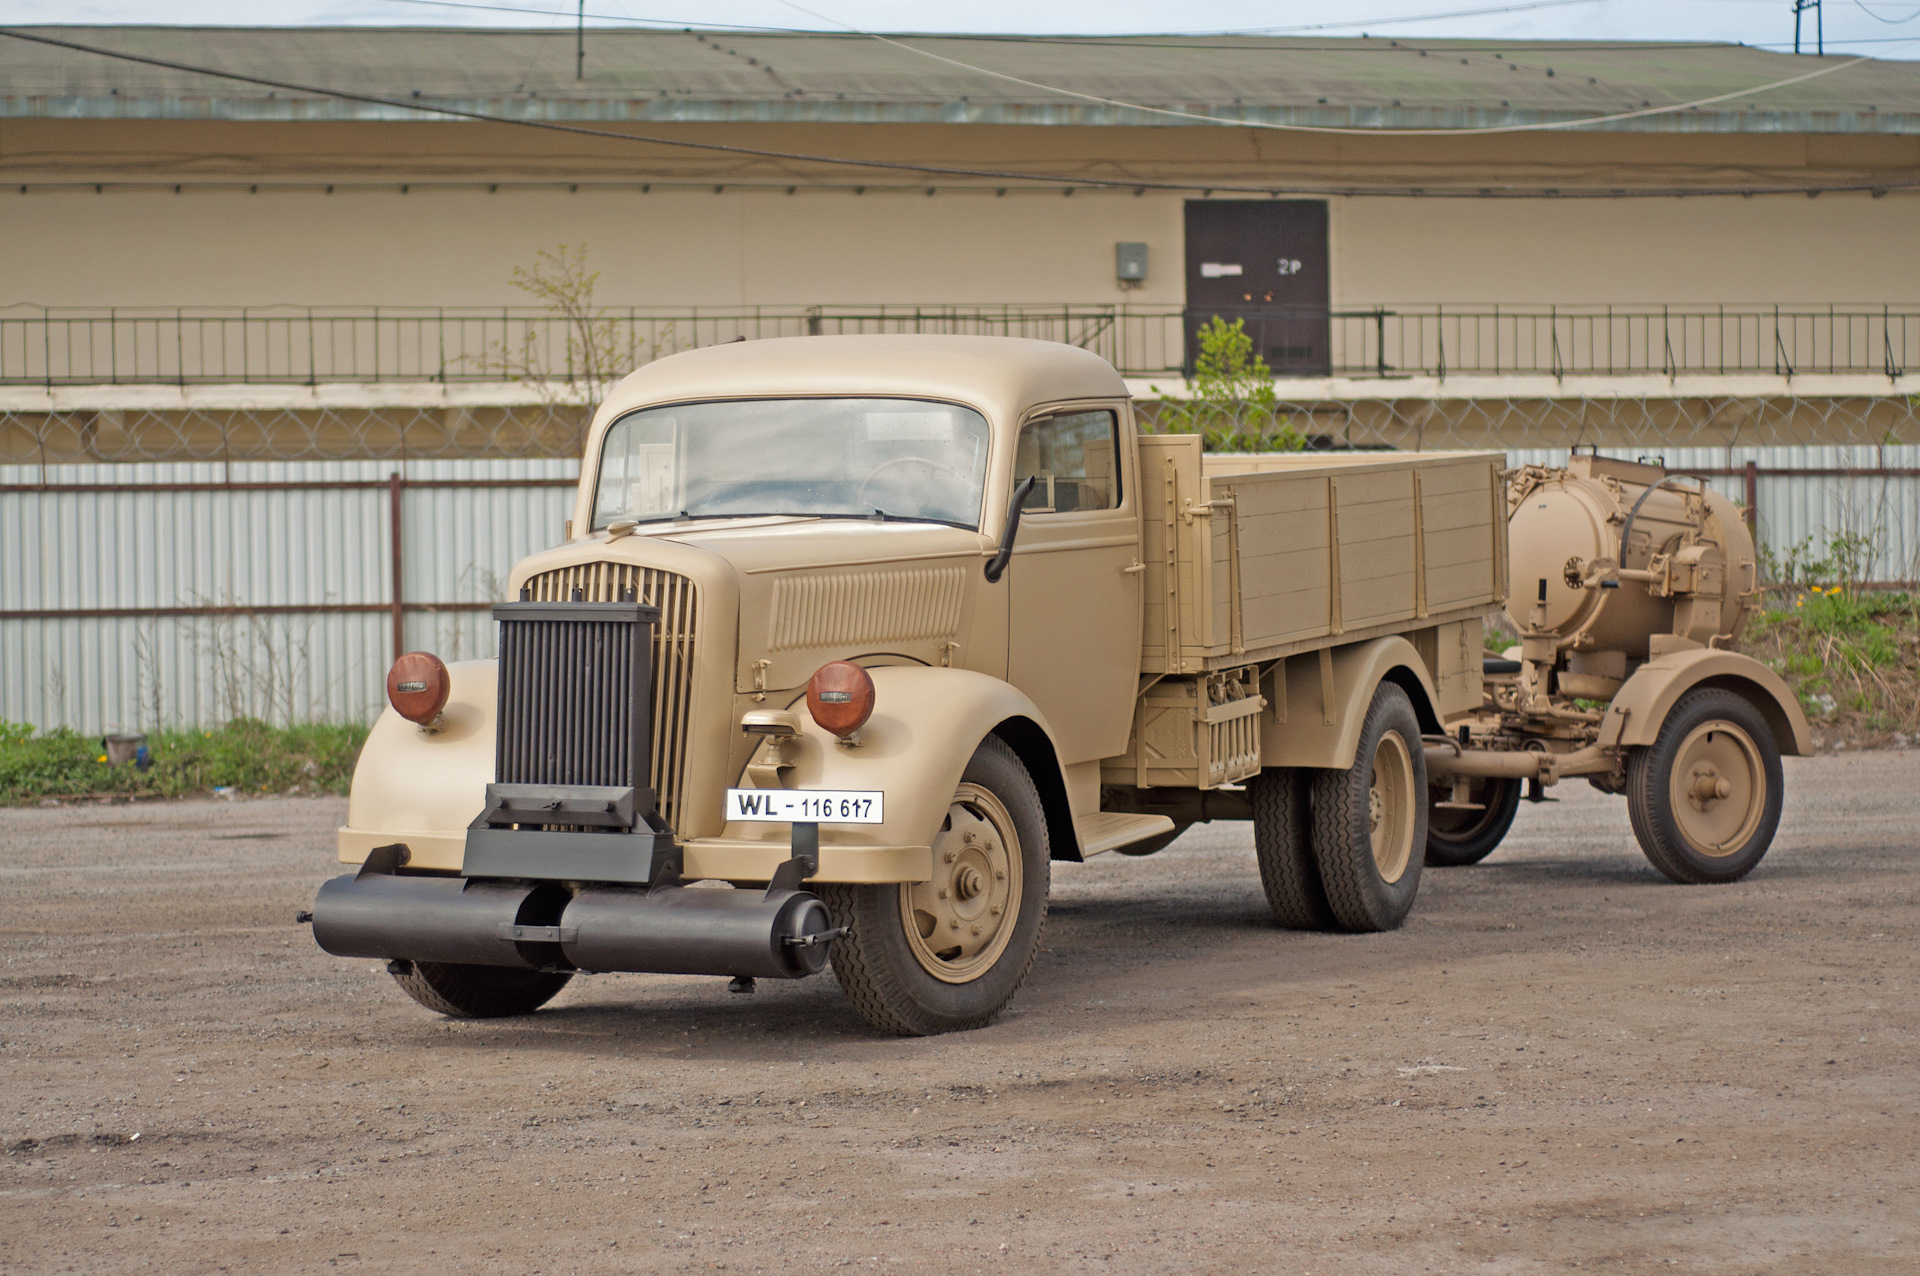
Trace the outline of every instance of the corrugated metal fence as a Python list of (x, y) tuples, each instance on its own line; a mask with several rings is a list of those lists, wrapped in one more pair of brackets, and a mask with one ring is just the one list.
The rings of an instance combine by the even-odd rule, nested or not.
[[(494, 460), (177, 463), (0, 467), (0, 719), (92, 731), (220, 721), (245, 714), (275, 720), (369, 720), (381, 707), (383, 674), (396, 649), (429, 648), (449, 660), (493, 655), (493, 626), (487, 611), (517, 559), (559, 541), (570, 504), (576, 461)], [(1911, 582), (1920, 576), (1920, 445), (1668, 449), (1670, 467), (1702, 473), (1735, 500), (1755, 499), (1760, 541), (1780, 558), (1804, 541), (1818, 554), (1836, 536), (1862, 536), (1871, 548), (1863, 575), (1883, 582)], [(1511, 463), (1562, 464), (1564, 449), (1511, 451)]]
[(493, 627), (487, 608), (502, 596), (507, 572), (519, 558), (560, 541), (578, 463), (555, 460), (477, 461), (92, 465), (54, 466), (43, 487), (38, 467), (0, 466), (0, 718), (85, 730), (221, 721), (244, 715), (276, 720), (371, 720), (382, 700), (382, 679), (395, 647), (432, 649), (448, 660), (493, 654)]

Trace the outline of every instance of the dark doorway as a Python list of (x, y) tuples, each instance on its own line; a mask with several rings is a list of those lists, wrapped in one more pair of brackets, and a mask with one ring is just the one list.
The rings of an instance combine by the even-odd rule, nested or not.
[(1186, 361), (1190, 373), (1198, 353), (1197, 331), (1217, 315), (1229, 323), (1242, 318), (1256, 350), (1277, 375), (1322, 376), (1330, 374), (1328, 208), (1324, 201), (1207, 201), (1189, 201), (1185, 207), (1186, 257)]

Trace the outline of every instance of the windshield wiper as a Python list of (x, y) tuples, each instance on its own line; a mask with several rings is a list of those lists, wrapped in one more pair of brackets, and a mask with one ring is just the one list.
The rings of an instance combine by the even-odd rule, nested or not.
[(918, 516), (892, 513), (876, 508), (864, 516), (848, 515), (825, 515), (821, 517), (864, 517), (874, 521), (897, 522), (940, 525), (958, 528), (962, 530), (976, 530), (966, 524), (951, 520), (927, 516)]

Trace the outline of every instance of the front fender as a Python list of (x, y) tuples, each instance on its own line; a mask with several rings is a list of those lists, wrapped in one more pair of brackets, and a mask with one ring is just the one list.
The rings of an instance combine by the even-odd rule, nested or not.
[(388, 705), (377, 719), (357, 761), (351, 785), (347, 824), (337, 832), (340, 861), (359, 864), (373, 847), (402, 841), (409, 845), (412, 867), (457, 870), (463, 863), (466, 828), (484, 807), (485, 789), (494, 776), (497, 661), (464, 661), (448, 665), (452, 690), (443, 713), (444, 729), (430, 733), (401, 717)]
[(1392, 680), (1406, 689), (1425, 730), (1438, 730), (1433, 706), (1438, 699), (1426, 664), (1412, 644), (1402, 636), (1388, 636), (1335, 649), (1330, 658), (1332, 678), (1324, 690), (1321, 677), (1326, 667), (1318, 652), (1288, 659), (1285, 669), (1285, 716), (1277, 723), (1269, 710), (1262, 713), (1262, 765), (1269, 767), (1351, 768), (1357, 751), (1359, 736), (1375, 690), (1382, 681)]
[(1725, 687), (1746, 696), (1769, 723), (1781, 754), (1803, 756), (1812, 753), (1810, 728), (1798, 700), (1778, 674), (1752, 657), (1722, 650), (1698, 649), (1670, 653), (1644, 664), (1627, 680), (1610, 704), (1597, 741), (1603, 746), (1650, 746), (1674, 705), (1687, 692), (1704, 685)]
[[(824, 825), (821, 829), (821, 863), (814, 880), (877, 882), (928, 880), (932, 871), (931, 847), (969, 760), (982, 740), (1009, 719), (1029, 719), (1052, 741), (1045, 719), (1027, 696), (1003, 680), (973, 671), (912, 665), (869, 668), (875, 687), (875, 711), (851, 748), (813, 723), (800, 700), (794, 706), (803, 725), (791, 770), (781, 777), (789, 788), (883, 791), (885, 822), (878, 825)], [(773, 867), (788, 854), (790, 825), (736, 822), (726, 825), (720, 837), (695, 839), (686, 844), (687, 874), (764, 881)], [(1043, 793), (1049, 777), (1034, 776)]]

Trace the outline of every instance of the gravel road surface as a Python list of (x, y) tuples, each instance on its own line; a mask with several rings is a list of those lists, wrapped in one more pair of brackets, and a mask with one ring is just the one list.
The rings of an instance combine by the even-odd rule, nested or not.
[(0, 1270), (623, 1272), (867, 1270), (1337, 1273), (1629, 1271), (1847, 1273), (1920, 1271), (1915, 961), (1920, 751), (1788, 760), (1787, 816), (1772, 855), (1733, 887), (1670, 886), (1636, 852), (1623, 803), (1570, 782), (1556, 804), (1523, 809), (1511, 840), (1481, 868), (1430, 871), (1405, 929), (1372, 937), (1282, 933), (1266, 921), (1246, 825), (1199, 827), (1159, 856), (1056, 866), (1046, 949), (1013, 1012), (987, 1030), (924, 1041), (874, 1037), (825, 977), (729, 996), (723, 979), (580, 977), (545, 1011), (523, 1021), (447, 1022), (407, 1001), (375, 962), (328, 958), (292, 919), (328, 875), (341, 799), (291, 799), (0, 810)]

